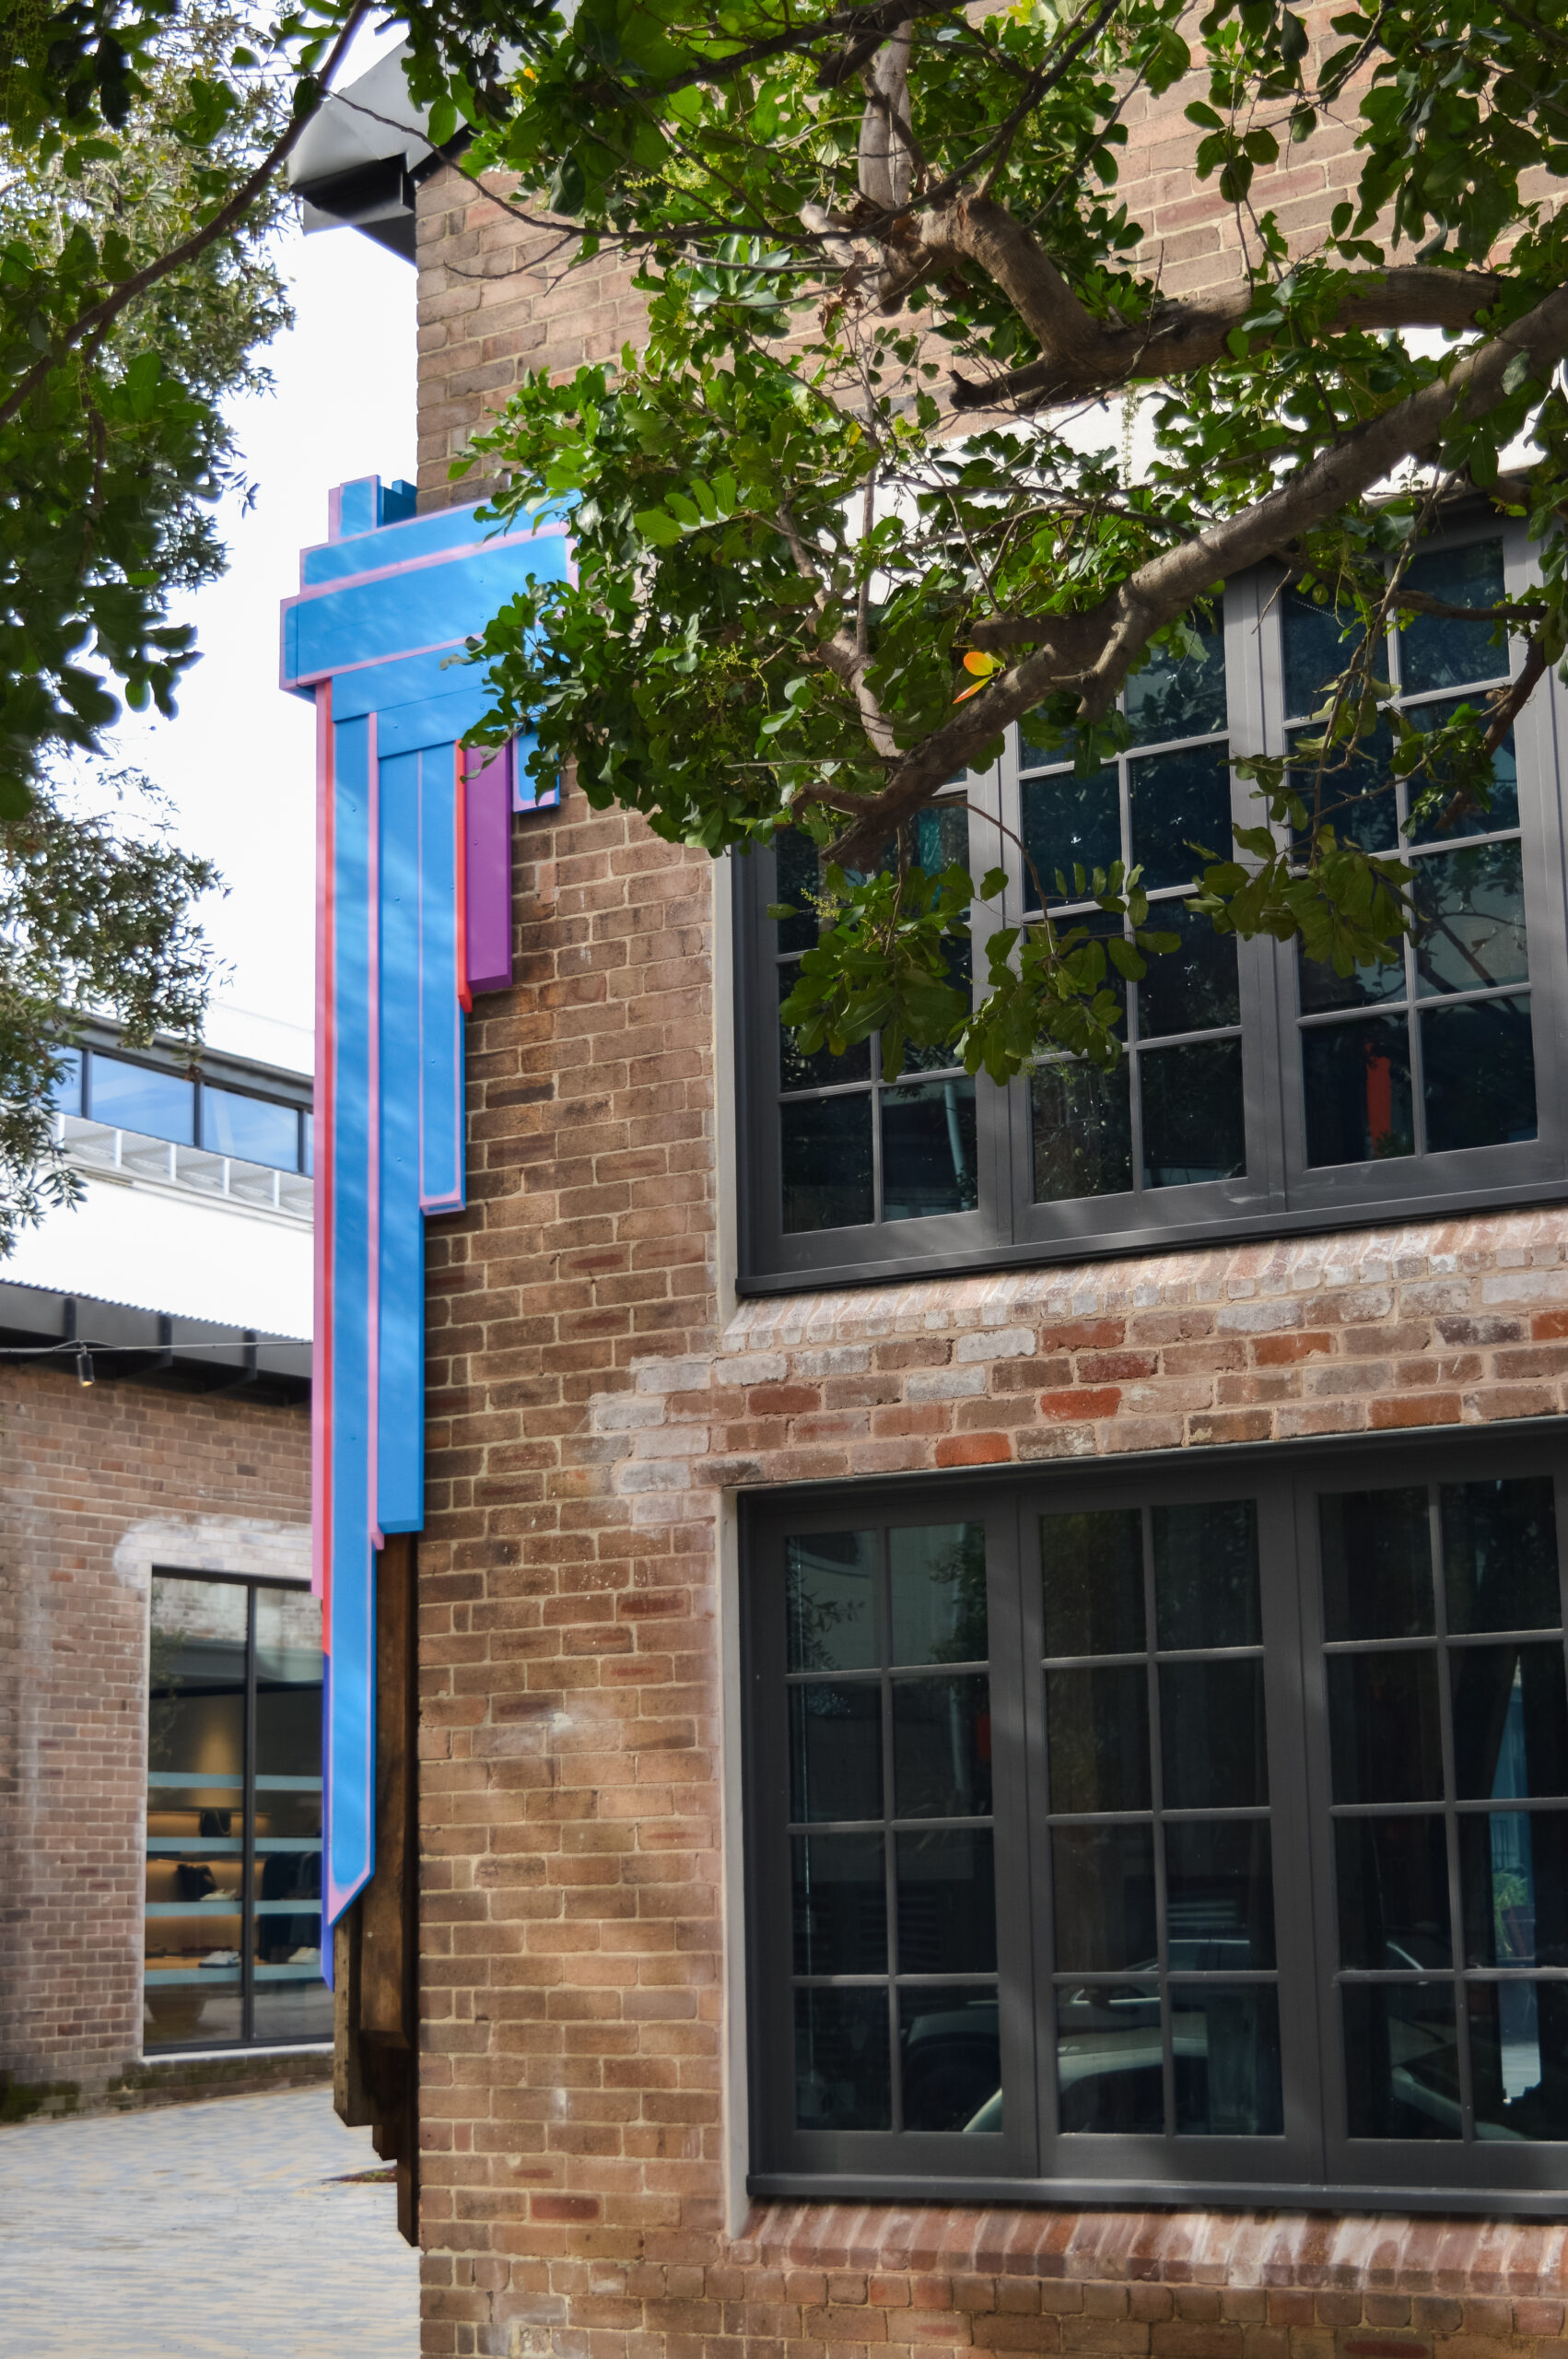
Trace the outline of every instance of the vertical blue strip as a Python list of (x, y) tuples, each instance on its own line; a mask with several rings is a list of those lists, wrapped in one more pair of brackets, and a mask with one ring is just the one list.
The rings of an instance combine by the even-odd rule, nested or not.
[(423, 1521), (424, 1303), (423, 1221), (420, 1206), (419, 1066), (411, 1050), (419, 1027), (420, 756), (406, 753), (380, 762), (380, 1325), (378, 1356), (378, 1523), (382, 1533), (417, 1532)]
[(419, 872), (419, 953), (420, 1201), (427, 1213), (460, 1210), (466, 1203), (463, 1125), (462, 1022), (458, 966), (457, 895), (456, 751), (450, 744), (422, 753)]
[(336, 725), (334, 770), (335, 1074), (333, 1093), (334, 1203), (331, 1285), (333, 1326), (330, 1618), (331, 1696), (326, 1776), (331, 1805), (324, 1884), (327, 1914), (333, 1922), (368, 1879), (373, 1868), (374, 1575), (369, 1485), (371, 1420), (370, 1381), (372, 1304), (367, 1281), (371, 1222), (372, 933), (376, 914), (371, 905), (373, 787), (370, 772), (371, 722), (361, 719)]

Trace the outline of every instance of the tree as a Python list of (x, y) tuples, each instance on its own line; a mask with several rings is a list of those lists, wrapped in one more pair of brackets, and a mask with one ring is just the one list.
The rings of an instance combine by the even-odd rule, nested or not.
[[(531, 378), (466, 461), (501, 473), (494, 512), (509, 523), (545, 500), (571, 508), (577, 579), (527, 589), (474, 646), (497, 688), (488, 738), (528, 722), (541, 779), (569, 759), (591, 802), (638, 809), (659, 834), (720, 852), (802, 828), (823, 851), (822, 935), (785, 1010), (809, 1052), (881, 1033), (891, 1071), (908, 1040), (957, 1042), (967, 1067), (1005, 1079), (1047, 1041), (1113, 1062), (1118, 1010), (1107, 967), (1134, 977), (1176, 938), (1152, 932), (1137, 874), (1047, 875), (1043, 899), (1097, 903), (1121, 922), (1106, 943), (1077, 923), (991, 931), (977, 1007), (958, 970), (979, 914), (965, 871), (927, 874), (912, 857), (911, 822), (957, 771), (989, 763), (1017, 720), (1091, 771), (1126, 734), (1117, 694), (1150, 653), (1179, 663), (1228, 578), (1266, 561), (1340, 619), (1343, 666), (1295, 763), (1247, 761), (1258, 824), (1192, 853), (1198, 901), (1219, 929), (1293, 938), (1338, 968), (1392, 959), (1411, 921), (1399, 862), (1366, 854), (1344, 822), (1349, 768), (1379, 722), (1383, 626), (1432, 604), (1405, 577), (1414, 547), (1445, 501), (1465, 487), (1527, 518), (1539, 550), (1540, 588), (1486, 616), (1528, 641), (1523, 676), (1504, 694), (1424, 734), (1394, 715), (1392, 761), (1430, 818), (1487, 802), (1493, 757), (1527, 695), (1564, 652), (1563, 507), (1568, 492), (1568, 217), (1547, 201), (1568, 159), (1568, 11), (1560, 0), (1474, 0), (1439, 13), (1415, 0), (1308, 19), (1281, 0), (1088, 0), (1069, 14), (1042, 0), (981, 12), (940, 0), (787, 8), (771, 0), (586, 0), (463, 160), (529, 218), (571, 229), (580, 262), (615, 242), (636, 255), (649, 317), (647, 346), (556, 384)], [(1186, 111), (1197, 181), (1214, 183), (1240, 232), (1235, 283), (1201, 299), (1165, 297), (1116, 187), (1129, 100), (1142, 92)], [(1305, 234), (1289, 229), (1270, 186), (1329, 129), (1352, 123), (1360, 147), (1352, 192)], [(1153, 458), (1136, 470), (1119, 455), (1113, 404), (1131, 400), (1152, 429)]]

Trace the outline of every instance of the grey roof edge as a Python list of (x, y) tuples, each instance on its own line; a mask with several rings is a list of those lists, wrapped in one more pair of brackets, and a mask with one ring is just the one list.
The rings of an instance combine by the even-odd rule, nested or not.
[(270, 1094), (310, 1110), (313, 1100), (313, 1077), (294, 1068), (278, 1066), (235, 1052), (202, 1046), (193, 1058), (186, 1046), (168, 1036), (158, 1035), (146, 1046), (126, 1047), (120, 1028), (111, 1020), (90, 1015), (72, 1015), (69, 1019), (70, 1045), (100, 1049), (138, 1062), (183, 1074), (194, 1068), (205, 1080)]
[(125, 1378), (205, 1392), (244, 1390), (260, 1398), (298, 1402), (310, 1397), (312, 1346), (305, 1341), (7, 1280), (0, 1274), (0, 1365), (62, 1365), (69, 1368), (83, 1345), (95, 1356), (94, 1380)]

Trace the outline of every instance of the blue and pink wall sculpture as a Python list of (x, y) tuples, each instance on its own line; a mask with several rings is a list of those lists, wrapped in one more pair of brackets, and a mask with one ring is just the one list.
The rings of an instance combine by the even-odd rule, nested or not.
[(536, 808), (516, 743), (497, 753), (464, 753), (460, 741), (488, 704), (481, 671), (462, 662), (465, 642), (530, 577), (565, 579), (570, 550), (558, 522), (489, 538), (471, 508), (416, 516), (413, 487), (369, 476), (331, 495), (329, 540), (301, 554), (301, 589), (282, 609), (282, 687), (315, 702), (317, 757), (317, 1055), (315, 1136), (314, 1559), (326, 1649), (323, 1918), (330, 1927), (374, 1871), (374, 1589), (377, 1554), (386, 1535), (418, 1531), (423, 1520), (424, 1223), (465, 1205), (462, 1035), (474, 994), (508, 988), (511, 980), (510, 845), (513, 810)]

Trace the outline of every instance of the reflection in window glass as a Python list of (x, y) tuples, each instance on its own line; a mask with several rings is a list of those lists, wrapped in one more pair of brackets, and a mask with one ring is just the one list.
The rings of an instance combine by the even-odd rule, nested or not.
[(1225, 746), (1222, 744), (1150, 757), (1129, 763), (1132, 859), (1142, 868), (1144, 885), (1149, 890), (1191, 884), (1210, 858), (1232, 857), (1229, 770)]
[(884, 1086), (879, 1094), (882, 1136), (883, 1220), (892, 1221), (972, 1210), (977, 1203), (975, 1080), (961, 1075), (941, 1081)]
[(1327, 684), (1345, 673), (1358, 656), (1365, 637), (1353, 604), (1339, 608), (1298, 590), (1288, 589), (1281, 600), (1286, 715), (1291, 719), (1313, 716), (1320, 710)]
[(194, 1144), (195, 1089), (193, 1081), (164, 1070), (136, 1064), (96, 1050), (90, 1059), (88, 1110), (94, 1121), (179, 1144)]
[(780, 1109), (784, 1231), (790, 1234), (866, 1224), (873, 1218), (871, 1096), (867, 1094), (785, 1101)]
[[(1508, 668), (1507, 640), (1490, 621), (1419, 613), (1409, 617), (1400, 628), (1400, 687), (1405, 694), (1416, 695), (1469, 682), (1506, 678)], [(1489, 540), (1426, 551), (1412, 559), (1404, 575), (1405, 586), (1445, 604), (1474, 608), (1494, 605), (1504, 597), (1502, 542)]]
[(1221, 733), (1227, 727), (1226, 677), (1223, 625), (1215, 618), (1193, 622), (1194, 651), (1154, 649), (1125, 685), (1124, 708), (1137, 745)]
[(1306, 1126), (1306, 1161), (1315, 1167), (1403, 1157), (1415, 1153), (1408, 1020), (1402, 1015), (1304, 1028), (1301, 1034)]
[(893, 1663), (901, 1664), (984, 1661), (989, 1655), (984, 1528), (979, 1524), (963, 1523), (893, 1530), (888, 1538)]
[(1127, 1192), (1133, 1185), (1130, 1104), (1130, 1061), (1124, 1057), (1109, 1072), (1081, 1062), (1055, 1061), (1036, 1067), (1030, 1080), (1034, 1198), (1038, 1203)]
[(1110, 1983), (1065, 1986), (1058, 1989), (1056, 2062), (1059, 2130), (1065, 2134), (1160, 2135), (1164, 2129), (1162, 2012), (1158, 1985)]
[(1172, 1985), (1170, 1997), (1176, 2133), (1189, 2135), (1278, 2136), (1283, 2131), (1278, 1992), (1272, 1985)]
[(1423, 1103), (1429, 1152), (1433, 1153), (1535, 1139), (1539, 1130), (1530, 999), (1521, 997), (1478, 1000), (1449, 1008), (1424, 1008), (1420, 1018), (1423, 1077)]
[(82, 1109), (84, 1077), (84, 1054), (76, 1049), (63, 1051), (61, 1072), (51, 1092), (50, 1102), (59, 1112), (80, 1115)]
[(1454, 1989), (1451, 1982), (1426, 1983), (1345, 1984), (1341, 1986), (1349, 2134), (1352, 2138), (1458, 2139), (1463, 2130)]
[(892, 2127), (892, 2095), (887, 1992), (883, 1986), (870, 1989), (806, 1987), (795, 1991), (795, 2097), (797, 2124), (806, 2130), (873, 2130)]
[(211, 1151), (288, 1170), (297, 1169), (299, 1158), (298, 1115), (297, 1108), (204, 1083), (201, 1094), (201, 1144)]
[(1517, 839), (1425, 856), (1417, 864), (1414, 895), (1417, 926), (1415, 964), (1419, 994), (1469, 992), (1498, 984), (1516, 984), (1527, 979), (1521, 848)]
[(1138, 1058), (1143, 1123), (1143, 1185), (1149, 1189), (1194, 1184), (1244, 1176), (1246, 1167), (1242, 1097), (1242, 1046), (1239, 1039), (1188, 1043), (1143, 1052)]
[[(1107, 872), (1121, 854), (1121, 825), (1117, 771), (1112, 768), (1081, 780), (1071, 769), (1024, 780), (1021, 789), (1024, 840), (1029, 861), (1049, 899), (1070, 901), (1076, 897), (1073, 870), (1082, 866), (1087, 878), (1097, 868)], [(1040, 907), (1035, 875), (1025, 872), (1026, 906)]]
[(875, 1538), (872, 1532), (843, 1532), (790, 1539), (787, 1543), (786, 1592), (789, 1638), (787, 1661), (790, 1671), (860, 1670), (879, 1661), (874, 1604)]

